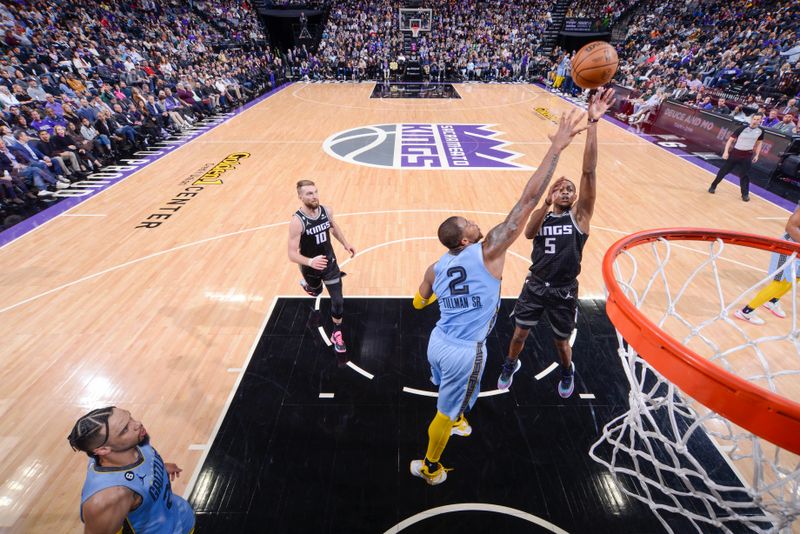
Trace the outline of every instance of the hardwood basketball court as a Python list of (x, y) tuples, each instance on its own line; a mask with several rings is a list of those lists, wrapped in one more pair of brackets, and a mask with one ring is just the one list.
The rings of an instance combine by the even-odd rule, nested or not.
[[(0, 530), (11, 532), (79, 531), (78, 505), (87, 457), (71, 451), (65, 438), (78, 415), (109, 403), (126, 408), (144, 422), (160, 455), (185, 469), (173, 490), (180, 494), (193, 482), (277, 297), (303, 297), (297, 266), (287, 261), (286, 246), (290, 216), (298, 206), (294, 182), (311, 178), (358, 254), (350, 261), (337, 242), (334, 246), (348, 276), (344, 280), (346, 326), (348, 297), (412, 297), (425, 268), (444, 252), (435, 235), (438, 224), (452, 213), (474, 219), (485, 233), (505, 216), (519, 195), (532, 170), (427, 170), (361, 165), (336, 158), (322, 148), (326, 139), (368, 125), (415, 124), (485, 124), (510, 145), (499, 148), (522, 154), (499, 163), (534, 168), (546, 151), (555, 125), (532, 110), (538, 106), (557, 116), (573, 105), (531, 85), (457, 85), (461, 99), (370, 100), (373, 84), (293, 84), (0, 250), (0, 323), (2, 327), (0, 398)], [(738, 187), (724, 181), (714, 197), (705, 192), (713, 177), (706, 171), (609, 122), (601, 121), (599, 132), (598, 198), (580, 279), (582, 299), (603, 299), (600, 265), (605, 250), (620, 237), (643, 228), (683, 226), (731, 229), (778, 237), (782, 235), (788, 211), (756, 196), (746, 205), (739, 200)], [(750, 254), (736, 250), (724, 275), (727, 284), (745, 289), (766, 275), (768, 254)], [(512, 247), (504, 274), (503, 297), (516, 298), (529, 265), (530, 243), (522, 238)], [(583, 146), (580, 138), (562, 154), (557, 173), (579, 180)], [(199, 177), (221, 162), (227, 162), (217, 179)], [(406, 476), (409, 458), (399, 458), (399, 476)], [(489, 363), (484, 380), (495, 381), (497, 369)], [(591, 405), (574, 397), (561, 404)]]

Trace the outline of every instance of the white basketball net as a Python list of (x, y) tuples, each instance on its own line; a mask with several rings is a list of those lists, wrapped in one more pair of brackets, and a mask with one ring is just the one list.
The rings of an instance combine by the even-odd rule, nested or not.
[[(800, 515), (800, 465), (798, 456), (759, 438), (690, 398), (653, 369), (617, 332), (620, 345), (619, 354), (630, 384), (629, 411), (609, 422), (590, 451), (590, 457), (609, 468), (624, 493), (649, 505), (668, 532), (703, 532), (793, 532), (791, 523)], [(751, 248), (729, 245), (727, 251), (721, 239), (710, 243), (661, 240), (629, 249), (615, 259), (615, 276), (626, 297), (662, 330), (723, 368), (776, 393), (796, 401), (800, 387), (797, 290), (795, 277), (790, 291), (781, 298), (787, 317), (780, 320), (762, 307), (757, 314), (767, 322), (761, 326), (746, 323), (732, 316), (784, 268), (765, 274), (749, 266), (768, 266), (770, 253)], [(739, 294), (757, 277), (761, 280)], [(712, 441), (722, 454), (715, 453)]]

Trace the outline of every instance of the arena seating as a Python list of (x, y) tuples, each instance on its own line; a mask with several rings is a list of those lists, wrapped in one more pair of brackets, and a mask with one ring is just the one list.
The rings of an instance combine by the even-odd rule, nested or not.
[[(228, 110), (281, 83), (284, 79), (353, 81), (398, 79), (404, 65), (413, 58), (427, 80), (500, 82), (550, 80), (553, 88), (579, 96), (580, 90), (571, 83), (569, 57), (560, 49), (543, 54), (541, 37), (551, 22), (550, 3), (543, 0), (430, 0), (417, 3), (433, 11), (431, 31), (422, 33), (411, 52), (397, 21), (402, 1), (345, 0), (338, 2), (280, 0), (272, 5), (328, 9), (320, 42), (279, 51), (271, 47), (253, 8), (247, 1), (199, 0), (192, 3), (162, 0), (128, 0), (101, 4), (88, 0), (30, 1), (24, 4), (7, 3), (0, 6), (4, 53), (0, 61), (0, 100), (3, 144), (0, 156), (0, 209), (15, 211), (42, 209), (57, 189), (143, 145), (177, 132), (201, 117)], [(616, 81), (634, 90), (628, 114), (637, 113), (656, 93), (711, 109), (720, 100), (741, 119), (759, 109), (778, 111), (776, 127), (791, 131), (796, 127), (796, 97), (800, 91), (800, 8), (797, 3), (733, 0), (665, 4), (656, 0), (580, 0), (570, 5), (570, 16), (601, 17), (627, 32), (617, 44), (621, 62)], [(25, 149), (28, 144), (47, 158), (39, 161)]]

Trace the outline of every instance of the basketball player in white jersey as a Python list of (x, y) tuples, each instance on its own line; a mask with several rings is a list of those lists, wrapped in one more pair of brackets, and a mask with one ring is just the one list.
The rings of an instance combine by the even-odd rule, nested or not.
[(331, 233), (354, 258), (356, 250), (346, 239), (341, 229), (335, 221), (330, 207), (322, 206), (319, 201), (318, 189), (311, 180), (302, 180), (297, 183), (297, 194), (303, 205), (294, 214), (289, 225), (288, 255), (290, 260), (300, 266), (303, 279), (301, 285), (308, 294), (315, 297), (321, 294), (323, 284), (327, 287), (331, 300), (331, 314), (333, 325), (331, 341), (337, 353), (346, 353), (346, 348), (341, 331), (344, 305), (341, 279), (343, 275), (339, 268), (330, 238)]
[(561, 378), (557, 390), (562, 399), (571, 396), (574, 390), (574, 366), (569, 339), (575, 324), (577, 311), (578, 285), (577, 277), (580, 272), (583, 247), (588, 237), (596, 196), (597, 136), (598, 121), (614, 102), (614, 89), (607, 89), (592, 96), (588, 109), (589, 127), (584, 151), (580, 195), (577, 194), (575, 184), (562, 176), (554, 184), (543, 206), (533, 212), (525, 228), (525, 237), (533, 240), (532, 265), (513, 312), (516, 326), (497, 384), (498, 389), (507, 389), (512, 383), (513, 375), (521, 366), (519, 356), (531, 328), (537, 324), (545, 311), (548, 317), (561, 363)]

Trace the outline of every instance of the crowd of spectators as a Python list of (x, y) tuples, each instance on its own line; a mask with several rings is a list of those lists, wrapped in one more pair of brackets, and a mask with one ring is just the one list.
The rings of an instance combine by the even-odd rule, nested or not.
[[(400, 27), (398, 12), (401, 2), (382, 0), (311, 1), (315, 6), (330, 9), (319, 43), (278, 52), (271, 49), (248, 0), (124, 0), (104, 4), (89, 0), (19, 0), (0, 6), (3, 54), (0, 58), (0, 205), (22, 205), (49, 200), (55, 190), (134, 149), (187, 127), (198, 118), (236, 106), (280, 82), (284, 76), (310, 80), (397, 79), (406, 64), (418, 64), (425, 78), (435, 80), (507, 81), (526, 80), (548, 72), (554, 89), (579, 94), (571, 79), (570, 55), (558, 50), (542, 55), (542, 35), (553, 21), (546, 0), (428, 0), (422, 4), (433, 12), (430, 31), (422, 32), (412, 45)], [(664, 3), (657, 0), (578, 0), (568, 15), (615, 19), (635, 5), (625, 40), (617, 46), (621, 61), (616, 81), (636, 91), (624, 113), (632, 123), (642, 122), (667, 97), (742, 119), (759, 110), (765, 113), (765, 126), (789, 132), (796, 128), (796, 96), (800, 88), (800, 8), (797, 3), (760, 0), (694, 0)], [(274, 4), (295, 6), (295, 0), (277, 0)]]
[[(293, 78), (316, 80), (396, 79), (408, 61), (419, 62), (427, 78), (435, 80), (510, 81), (528, 79), (546, 69), (554, 71), (552, 78), (565, 77), (567, 91), (577, 91), (571, 83), (569, 58), (558, 49), (548, 56), (541, 55), (541, 35), (552, 21), (548, 3), (542, 0), (482, 1), (432, 0), (423, 4), (433, 11), (431, 32), (421, 32), (413, 52), (408, 50), (398, 22), (398, 2), (386, 1), (347, 0), (334, 3), (317, 50), (300, 47), (288, 51), (283, 58)], [(659, 87), (668, 96), (684, 81), (701, 85), (703, 91), (736, 87), (755, 93), (763, 101), (798, 91), (797, 4), (754, 0), (695, 0), (665, 3), (654, 0), (581, 0), (572, 6), (569, 15), (615, 18), (633, 7), (639, 14), (630, 25), (628, 35), (619, 48), (621, 62), (617, 79), (651, 98)], [(696, 89), (685, 97), (694, 96)]]
[(387, 79), (397, 77), (409, 60), (419, 63), (426, 77), (434, 79), (498, 81), (509, 81), (523, 78), (541, 42), (542, 35), (552, 19), (546, 0), (432, 0), (424, 2), (424, 7), (432, 10), (431, 30), (421, 33), (412, 51), (406, 49), (398, 15), (399, 2), (389, 1), (346, 0), (332, 4), (329, 17), (317, 51), (312, 52), (304, 48), (297, 48), (287, 52), (287, 62), (294, 77), (313, 80), (342, 80)]
[[(743, 120), (751, 113), (777, 111), (781, 129), (788, 132), (796, 125), (797, 113), (794, 104), (788, 104), (800, 91), (800, 4), (788, 2), (768, 2), (761, 0), (714, 0), (664, 4), (653, 0), (647, 0), (630, 26), (625, 43), (619, 50), (620, 68), (617, 76), (621, 83), (638, 91), (646, 99), (660, 89), (665, 96), (718, 113), (729, 114)], [(775, 121), (766, 127), (779, 127)]]
[[(282, 73), (281, 59), (253, 43), (263, 38), (250, 11), (234, 0), (205, 0), (202, 12), (183, 1), (159, 0), (126, 0), (104, 3), (91, 0), (24, 0), (0, 5), (3, 54), (0, 60), (0, 208), (6, 211), (35, 209), (52, 200), (55, 192), (92, 171), (150, 143), (184, 130), (196, 120), (237, 106), (276, 84), (275, 73)], [(240, 46), (230, 47), (231, 39)]]
[(599, 20), (602, 28), (608, 28), (624, 14), (629, 9), (637, 4), (638, 0), (577, 0), (571, 4), (567, 11), (566, 16), (569, 18), (586, 18)]
[(201, 13), (224, 34), (227, 44), (246, 45), (255, 43), (262, 47), (266, 46), (266, 38), (262, 27), (251, 5), (247, 0), (240, 2), (235, 1), (205, 0), (194, 0), (194, 9), (197, 13)]
[[(797, 128), (796, 96), (800, 96), (800, 4), (757, 0), (695, 0), (685, 3), (646, 0), (637, 6), (637, 13), (629, 24), (626, 39), (617, 48), (621, 60), (616, 82), (634, 90), (634, 97), (625, 105), (620, 117), (640, 127), (667, 97), (746, 122), (753, 113), (769, 114), (771, 109), (777, 115), (762, 125), (792, 134)], [(551, 84), (560, 91), (576, 94), (580, 91), (571, 82), (570, 55), (556, 49), (550, 60)]]

